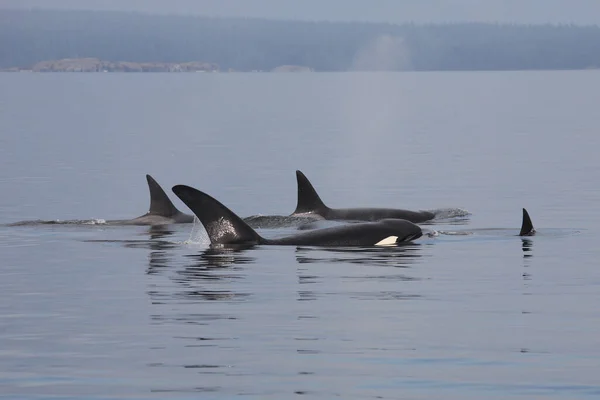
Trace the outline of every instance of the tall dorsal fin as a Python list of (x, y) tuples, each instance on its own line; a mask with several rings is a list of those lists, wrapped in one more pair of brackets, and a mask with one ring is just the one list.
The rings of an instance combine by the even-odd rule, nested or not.
[(150, 205), (149, 214), (170, 217), (179, 213), (179, 210), (175, 207), (162, 188), (151, 176), (147, 174), (146, 176), (149, 188), (150, 194)]
[(327, 210), (327, 206), (323, 203), (313, 186), (307, 178), (301, 171), (297, 170), (296, 172), (298, 188), (298, 192), (297, 207), (293, 214), (310, 213)]
[(519, 235), (520, 236), (530, 236), (534, 235), (536, 231), (535, 230), (532, 223), (531, 219), (526, 209), (524, 207), (523, 210), (523, 216), (521, 229)]
[(172, 189), (175, 194), (189, 207), (200, 220), (207, 232), (212, 244), (255, 244), (266, 243), (266, 240), (261, 237), (248, 225), (238, 216), (221, 203), (209, 195), (191, 187), (183, 185), (176, 185)]

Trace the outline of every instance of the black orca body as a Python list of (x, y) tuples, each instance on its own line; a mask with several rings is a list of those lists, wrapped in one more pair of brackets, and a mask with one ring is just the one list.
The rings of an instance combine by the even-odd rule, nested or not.
[(523, 209), (523, 216), (521, 229), (519, 235), (520, 236), (531, 236), (535, 235), (536, 231), (533, 226), (531, 219), (526, 209), (524, 207)]
[(296, 209), (292, 215), (306, 215), (315, 214), (327, 220), (369, 221), (378, 221), (384, 219), (403, 219), (415, 223), (419, 223), (434, 219), (436, 214), (426, 211), (414, 211), (399, 209), (373, 208), (359, 208), (335, 209), (327, 207), (320, 198), (313, 186), (307, 178), (301, 171), (297, 170), (296, 173), (298, 185), (298, 199)]
[(132, 225), (161, 225), (185, 223), (192, 223), (194, 220), (194, 216), (180, 212), (173, 204), (162, 188), (150, 175), (146, 175), (150, 193), (150, 206), (149, 210), (146, 214), (130, 220), (119, 220), (107, 221), (107, 224)]
[(212, 245), (250, 245), (254, 244), (273, 245), (339, 246), (359, 246), (392, 245), (413, 240), (422, 236), (422, 231), (420, 227), (409, 221), (398, 219), (387, 219), (377, 222), (360, 223), (315, 230), (278, 239), (264, 239), (245, 222), (220, 202), (208, 195), (191, 187), (183, 185), (176, 185), (172, 190), (194, 213), (200, 219), (208, 234)]

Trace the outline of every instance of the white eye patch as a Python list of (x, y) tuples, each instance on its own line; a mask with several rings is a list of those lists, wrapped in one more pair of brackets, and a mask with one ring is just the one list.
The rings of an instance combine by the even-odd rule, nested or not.
[(390, 236), (386, 238), (375, 244), (376, 246), (395, 245), (397, 241), (398, 237), (396, 236)]

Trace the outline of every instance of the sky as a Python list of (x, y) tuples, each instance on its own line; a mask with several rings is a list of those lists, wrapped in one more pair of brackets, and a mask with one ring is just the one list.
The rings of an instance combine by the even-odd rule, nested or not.
[(600, 25), (600, 0), (0, 0), (0, 8), (43, 8), (134, 11), (165, 14), (188, 14), (218, 16), (255, 17), (274, 19), (326, 20), (335, 21), (369, 21), (399, 23), (407, 22), (424, 23), (462, 22), (467, 21), (535, 24), (552, 23), (572, 23), (582, 25), (594, 24)]

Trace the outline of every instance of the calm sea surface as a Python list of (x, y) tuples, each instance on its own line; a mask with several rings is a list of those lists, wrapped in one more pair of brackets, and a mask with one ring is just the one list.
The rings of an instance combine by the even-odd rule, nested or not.
[[(263, 74), (0, 74), (0, 399), (222, 399), (240, 396), (247, 399), (330, 398), (355, 399), (600, 399), (600, 72)], [(149, 199), (144, 174), (152, 174), (184, 212), (190, 212), (169, 189), (176, 184), (187, 184), (208, 192), (240, 215), (288, 215), (296, 206), (296, 168), (307, 174), (326, 204), (334, 207), (373, 206), (418, 209), (462, 209), (472, 213), (467, 218), (441, 219), (425, 227), (440, 233), (401, 248), (337, 249), (265, 246), (243, 251), (211, 252), (199, 227), (180, 225), (160, 228), (73, 224), (7, 225), (22, 221), (108, 220), (132, 218), (147, 212)], [(517, 236), (523, 206), (528, 209), (539, 234), (526, 240)], [(259, 231), (267, 238), (297, 232), (296, 226)]]

